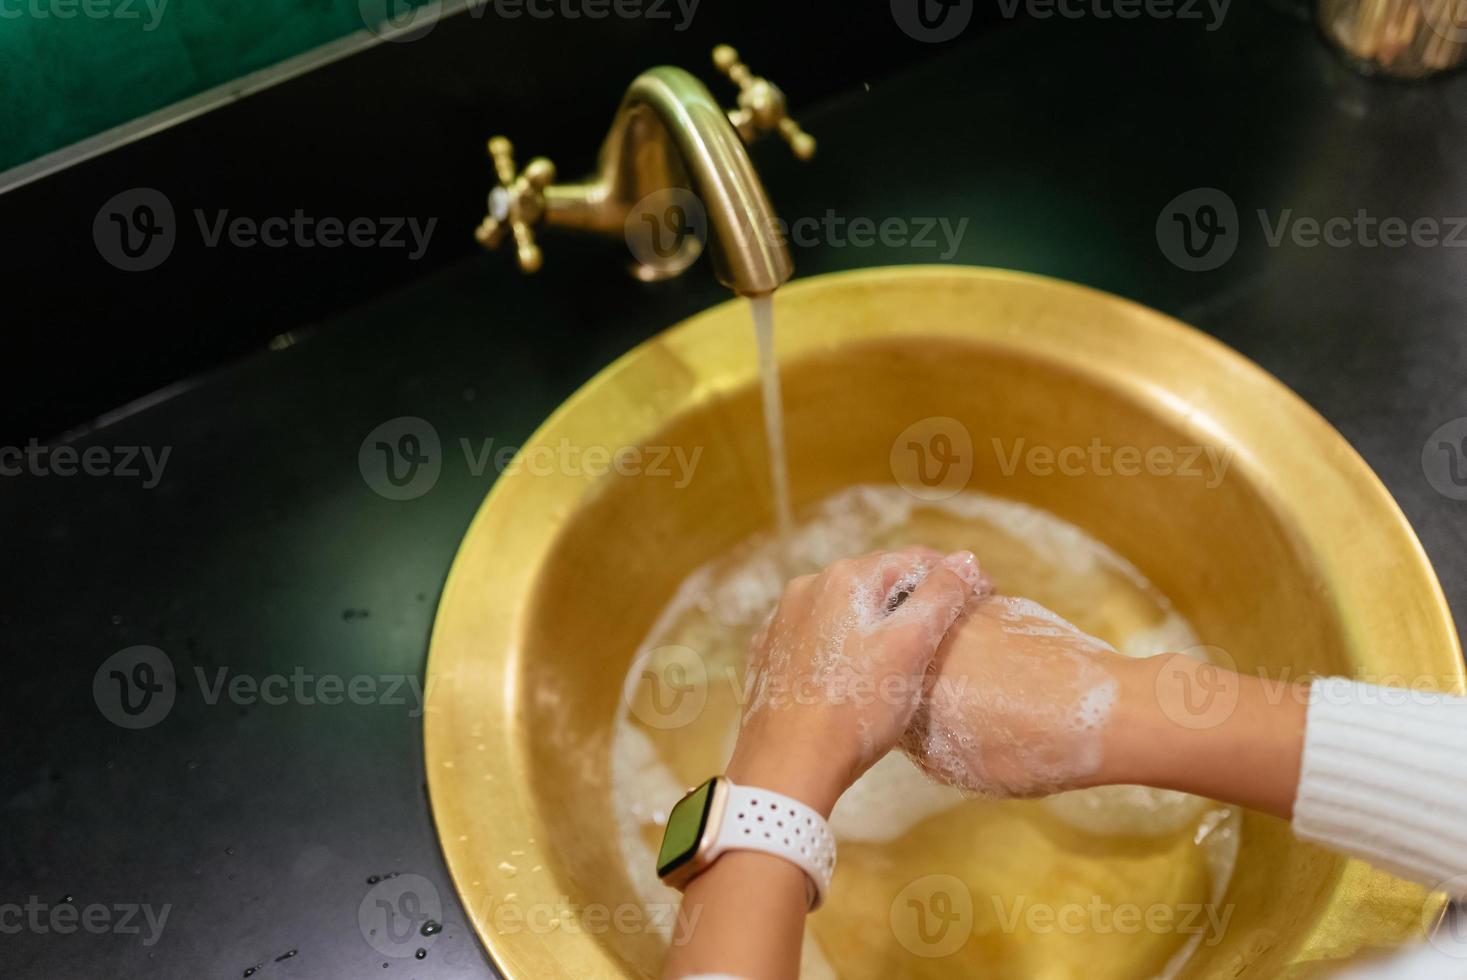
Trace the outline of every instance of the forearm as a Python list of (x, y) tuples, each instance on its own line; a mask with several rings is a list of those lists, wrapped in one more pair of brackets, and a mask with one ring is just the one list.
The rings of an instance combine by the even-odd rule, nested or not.
[(1299, 784), (1308, 702), (1308, 686), (1273, 683), (1231, 672), (1178, 655), (1164, 655), (1122, 664), (1119, 696), (1103, 735), (1101, 768), (1086, 784), (1133, 783), (1193, 793), (1290, 819)]
[[(808, 900), (806, 872), (781, 857), (751, 851), (731, 851), (688, 884), (683, 901), (683, 910), (664, 973), (668, 979), (709, 972), (749, 978), (797, 978)], [(741, 743), (726, 771), (733, 782), (770, 789), (806, 803), (827, 819), (840, 793), (840, 779), (821, 763), (817, 754), (790, 747), (775, 751), (750, 750), (752, 740)]]
[(749, 978), (797, 978), (807, 904), (806, 876), (802, 870), (780, 857), (751, 851), (734, 851), (723, 856), (689, 884), (684, 896), (679, 931), (674, 937), (664, 974), (667, 979), (706, 973)]

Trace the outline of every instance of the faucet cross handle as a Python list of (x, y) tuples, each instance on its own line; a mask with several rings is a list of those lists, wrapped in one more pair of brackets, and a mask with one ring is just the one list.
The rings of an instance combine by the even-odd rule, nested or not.
[(739, 87), (738, 108), (728, 111), (728, 118), (745, 142), (750, 143), (762, 132), (777, 130), (786, 141), (797, 159), (810, 160), (815, 152), (817, 142), (788, 115), (786, 99), (782, 91), (768, 79), (754, 75), (747, 65), (740, 60), (737, 51), (729, 45), (719, 45), (713, 49), (713, 63)]
[(533, 158), (523, 170), (517, 173), (510, 141), (501, 135), (488, 140), (488, 151), (494, 165), (498, 183), (488, 194), (488, 212), (476, 230), (475, 237), (486, 249), (496, 249), (508, 233), (515, 239), (517, 262), (526, 273), (537, 271), (542, 263), (542, 252), (535, 242), (532, 228), (544, 214), (544, 191), (555, 179), (556, 171), (551, 161), (543, 157)]

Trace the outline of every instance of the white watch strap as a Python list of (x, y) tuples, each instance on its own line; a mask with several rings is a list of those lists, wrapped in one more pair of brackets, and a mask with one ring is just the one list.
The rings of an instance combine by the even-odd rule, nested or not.
[(836, 859), (836, 846), (825, 819), (809, 806), (779, 793), (737, 785), (725, 779), (729, 794), (713, 850), (715, 855), (731, 850), (754, 850), (773, 854), (789, 861), (805, 871), (811, 890), (809, 907), (812, 911), (822, 904), (830, 886)]

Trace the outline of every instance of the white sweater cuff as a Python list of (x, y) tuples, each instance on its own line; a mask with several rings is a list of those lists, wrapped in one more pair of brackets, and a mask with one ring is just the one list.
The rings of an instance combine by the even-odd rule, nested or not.
[(1297, 837), (1367, 861), (1394, 874), (1460, 896), (1467, 895), (1467, 698), (1400, 688), (1385, 688), (1341, 678), (1317, 679), (1311, 686), (1301, 773), (1292, 824)]

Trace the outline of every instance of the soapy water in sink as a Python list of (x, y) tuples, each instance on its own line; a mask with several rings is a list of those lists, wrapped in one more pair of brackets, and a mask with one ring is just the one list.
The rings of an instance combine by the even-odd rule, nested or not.
[[(1101, 787), (1033, 801), (974, 801), (929, 780), (898, 750), (877, 763), (837, 804), (830, 825), (841, 845), (833, 894), (807, 925), (802, 977), (954, 976), (1075, 978), (1170, 976), (1202, 942), (1216, 942), (1221, 905), (1238, 849), (1240, 820), (1234, 809), (1189, 795), (1135, 787)], [(748, 641), (776, 601), (786, 580), (851, 555), (911, 544), (975, 551), (1000, 592), (1028, 596), (1132, 657), (1186, 649), (1197, 643), (1190, 626), (1130, 563), (1078, 528), (1032, 506), (967, 492), (939, 503), (920, 502), (897, 487), (860, 486), (838, 493), (814, 508), (784, 536), (762, 533), (690, 574), (634, 656), (626, 681), (611, 754), (613, 804), (628, 874), (645, 903), (677, 902), (679, 895), (656, 880), (654, 858), (670, 806), (691, 786), (724, 768), (736, 735)], [(671, 701), (649, 678), (681, 684), (684, 696)], [(1146, 914), (1170, 925), (1148, 928)]]

